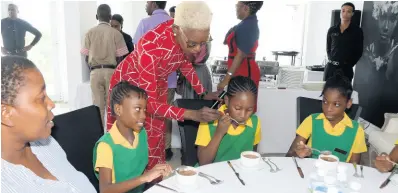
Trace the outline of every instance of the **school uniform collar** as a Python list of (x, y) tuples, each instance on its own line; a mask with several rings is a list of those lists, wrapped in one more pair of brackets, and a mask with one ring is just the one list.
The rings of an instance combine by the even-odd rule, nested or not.
[[(133, 147), (127, 139), (125, 139), (119, 131), (119, 130), (116, 124), (117, 121), (116, 120), (109, 131), (109, 135), (110, 134), (115, 145), (116, 144), (121, 145), (126, 147), (133, 148)], [(138, 133), (134, 131), (134, 133), (133, 131), (135, 137), (134, 144), (138, 143)]]
[[(344, 118), (338, 123), (341, 123), (346, 126), (350, 128), (353, 128), (353, 124), (351, 119), (350, 119), (346, 113), (344, 113)], [(316, 119), (321, 120), (321, 119), (323, 120), (327, 120), (327, 119), (324, 114), (325, 113), (322, 113), (316, 117)]]
[[(245, 125), (251, 127), (253, 127), (253, 124), (251, 119), (250, 116), (248, 120), (246, 120)], [(218, 110), (219, 111), (223, 113), (224, 113), (224, 112), (227, 108), (227, 107), (225, 104), (221, 106)], [(240, 125), (238, 127), (242, 126), (244, 125)], [(217, 120), (216, 122), (218, 122)]]

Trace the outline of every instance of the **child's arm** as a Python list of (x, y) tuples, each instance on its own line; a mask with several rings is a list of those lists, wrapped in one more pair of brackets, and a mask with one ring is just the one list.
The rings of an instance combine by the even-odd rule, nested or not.
[(167, 164), (160, 164), (158, 165), (157, 165), (151, 170), (136, 178), (131, 179), (123, 182), (113, 184), (112, 181), (112, 169), (106, 168), (102, 168), (104, 167), (99, 168), (99, 177), (100, 193), (122, 193), (127, 192), (145, 183), (151, 182), (153, 180), (161, 176), (167, 176), (171, 171), (171, 167)]
[(361, 154), (359, 153), (352, 153), (351, 157), (349, 161), (351, 163), (358, 163), (359, 164), (361, 160)]
[(306, 157), (311, 155), (311, 150), (308, 149), (304, 144), (308, 143), (307, 142), (307, 139), (299, 135), (296, 135), (296, 137), (292, 143), (289, 150), (286, 155), (286, 157), (298, 156), (301, 157)]
[(213, 162), (219, 147), (221, 141), (225, 134), (226, 134), (231, 123), (231, 119), (228, 114), (222, 116), (218, 123), (218, 125), (215, 133), (209, 144), (206, 146), (199, 146), (198, 149), (198, 153), (199, 165), (204, 165), (209, 164)]
[(258, 146), (259, 145), (254, 145), (253, 147), (253, 151), (257, 152)]
[(392, 170), (394, 166), (391, 162), (387, 161), (389, 160), (396, 163), (398, 162), (398, 140), (394, 148), (391, 152), (390, 155), (385, 154), (387, 153), (382, 153), (382, 154), (376, 157), (375, 163), (375, 167), (381, 172), (388, 172)]

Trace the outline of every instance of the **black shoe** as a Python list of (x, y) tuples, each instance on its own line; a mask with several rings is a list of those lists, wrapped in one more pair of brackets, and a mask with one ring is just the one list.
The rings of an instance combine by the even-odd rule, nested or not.
[(173, 156), (173, 152), (172, 152), (171, 148), (165, 150), (166, 157), (166, 161), (170, 161)]

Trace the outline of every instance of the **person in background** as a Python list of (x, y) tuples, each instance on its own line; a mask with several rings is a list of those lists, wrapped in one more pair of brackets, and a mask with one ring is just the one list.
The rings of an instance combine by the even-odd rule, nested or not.
[(198, 153), (199, 165), (203, 165), (218, 162), (239, 159), (242, 152), (247, 151), (252, 151), (257, 149), (257, 145), (261, 139), (261, 124), (259, 118), (254, 113), (257, 91), (257, 85), (249, 77), (239, 76), (235, 76), (229, 82), (227, 92), (225, 99), (225, 105), (221, 106), (218, 110), (224, 114), (219, 120), (206, 123), (200, 123), (195, 144), (198, 145)]
[(398, 163), (398, 139), (395, 143), (395, 146), (389, 155), (385, 153), (383, 153), (379, 156), (376, 157), (375, 163), (375, 167), (381, 172), (390, 172), (393, 170), (394, 166), (390, 161), (397, 163)]
[(167, 164), (158, 164), (152, 169), (144, 173), (145, 168), (148, 163), (148, 148), (147, 131), (143, 128), (146, 116), (147, 100), (148, 96), (144, 90), (138, 87), (132, 85), (126, 81), (121, 81), (113, 87), (110, 98), (111, 113), (117, 118), (112, 127), (104, 136), (99, 139), (94, 148), (93, 159), (95, 173), (99, 181), (101, 193), (122, 193), (126, 192), (143, 193), (146, 184), (161, 176), (168, 176), (171, 171), (171, 167)]
[[(20, 56), (27, 57), (27, 52), (32, 49), (32, 47), (38, 43), (42, 36), (42, 35), (39, 31), (26, 21), (18, 18), (18, 12), (19, 14), (18, 7), (14, 4), (8, 4), (8, 11), (9, 17), (5, 18), (1, 20), (1, 31), (3, 42), (3, 46), (1, 49), (3, 55), (16, 55)], [(29, 45), (25, 46), (25, 40), (26, 32), (32, 33), (35, 37)]]
[(287, 156), (297, 156), (301, 158), (308, 157), (316, 158), (320, 155), (318, 152), (312, 152), (310, 148), (315, 148), (321, 151), (328, 150), (334, 155), (338, 157), (341, 162), (360, 163), (361, 156), (360, 154), (367, 151), (367, 147), (365, 141), (365, 136), (364, 131), (357, 121), (351, 120), (345, 112), (345, 110), (351, 108), (352, 104), (351, 96), (353, 91), (351, 83), (342, 73), (336, 73), (335, 75), (327, 80), (324, 86), (322, 93), (323, 98), (322, 103), (322, 113), (312, 114), (305, 119), (298, 128), (296, 132), (297, 135), (291, 146)]
[[(218, 119), (220, 115), (218, 111), (205, 107), (199, 110), (192, 110), (180, 108), (167, 104), (167, 77), (173, 72), (180, 70), (182, 74), (188, 79), (195, 90), (203, 99), (210, 100), (218, 99), (219, 92), (209, 93), (205, 90), (199, 80), (191, 63), (185, 56), (185, 54), (194, 54), (199, 52), (201, 47), (209, 41), (209, 35), (212, 16), (211, 10), (205, 2), (201, 1), (182, 1), (176, 8), (175, 20), (169, 20), (148, 31), (138, 42), (134, 51), (120, 63), (111, 78), (110, 89), (119, 82), (125, 80), (145, 90), (148, 95), (147, 117), (145, 123), (145, 128), (148, 134), (149, 155), (150, 155), (147, 169), (151, 169), (157, 164), (161, 164), (165, 162), (165, 119), (174, 119), (179, 121), (188, 120), (193, 120), (199, 122), (207, 122)], [(111, 128), (115, 119), (110, 112), (110, 107), (108, 102), (107, 129)]]
[(173, 7), (169, 8), (169, 13), (170, 17), (174, 18), (175, 14), (175, 10), (176, 6), (171, 6)]
[[(165, 10), (166, 5), (167, 1), (147, 1), (146, 7), (146, 11), (150, 17), (141, 20), (138, 26), (133, 40), (134, 44), (137, 44), (141, 37), (148, 31), (153, 29), (160, 24), (171, 19), (172, 19)], [(173, 72), (167, 77), (168, 88), (168, 92), (167, 103), (170, 104), (174, 101), (175, 92), (177, 81), (177, 72)], [(172, 122), (170, 119), (166, 119), (166, 144), (165, 148), (166, 160), (170, 160), (173, 155), (171, 148), (171, 142)]]
[(93, 100), (93, 104), (99, 107), (100, 110), (102, 123), (104, 123), (104, 118), (106, 102), (108, 94), (109, 84), (110, 79), (117, 65), (122, 60), (124, 55), (128, 54), (128, 50), (122, 35), (120, 32), (111, 27), (110, 23), (111, 17), (111, 8), (106, 4), (101, 4), (98, 8), (96, 17), (99, 21), (99, 24), (95, 27), (91, 28), (86, 34), (81, 52), (86, 57), (86, 61), (90, 69), (90, 82)]
[(88, 179), (83, 173), (78, 171), (69, 163), (65, 152), (55, 139), (51, 135), (51, 130), (54, 125), (53, 120), (54, 116), (51, 110), (55, 108), (55, 104), (48, 96), (46, 92), (46, 86), (43, 76), (37, 67), (29, 60), (23, 57), (17, 56), (5, 56), (1, 58), (1, 162), (1, 191), (4, 193), (27, 192), (32, 193), (55, 192), (64, 193), (96, 193), (95, 189)]
[(123, 58), (124, 58), (130, 53), (134, 50), (134, 45), (132, 41), (132, 37), (126, 33), (122, 31), (123, 27), (123, 23), (124, 21), (122, 16), (118, 14), (114, 14), (111, 19), (111, 23), (110, 21), (111, 27), (112, 27), (121, 32), (125, 41), (128, 50), (128, 54), (124, 55)]
[[(259, 32), (258, 21), (256, 13), (260, 10), (263, 4), (263, 1), (239, 1), (236, 5), (236, 10), (237, 18), (241, 20), (239, 24), (230, 29), (226, 35), (224, 42), (225, 45), (228, 45), (229, 50), (228, 57), (228, 70), (226, 75), (224, 79), (218, 84), (217, 89), (219, 90), (223, 90), (233, 76), (243, 76), (250, 77), (254, 81), (258, 89), (260, 78), (260, 70), (255, 60), (256, 51), (258, 47)], [(257, 107), (253, 111), (256, 112)]]
[(351, 21), (355, 11), (355, 7), (352, 3), (346, 2), (341, 7), (341, 22), (336, 25), (329, 28), (327, 35), (327, 45), (326, 49), (328, 58), (328, 62), (325, 69), (324, 76), (325, 81), (329, 78), (333, 76), (336, 71), (340, 69), (343, 71), (344, 76), (348, 78), (351, 83), (354, 76), (353, 68), (362, 56), (363, 48), (363, 41), (364, 39), (362, 29)]

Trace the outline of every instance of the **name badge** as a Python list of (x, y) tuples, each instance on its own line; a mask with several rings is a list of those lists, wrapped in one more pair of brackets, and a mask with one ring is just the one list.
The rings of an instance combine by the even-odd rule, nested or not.
[(334, 151), (340, 153), (344, 155), (347, 155), (348, 152), (340, 149), (339, 148), (335, 148)]

